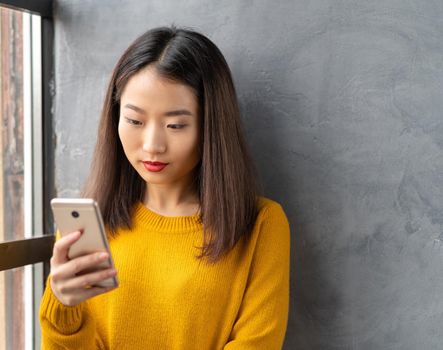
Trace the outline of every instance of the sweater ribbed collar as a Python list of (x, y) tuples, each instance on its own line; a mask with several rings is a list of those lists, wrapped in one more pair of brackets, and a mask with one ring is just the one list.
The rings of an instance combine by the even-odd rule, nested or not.
[(172, 217), (168, 216), (164, 216), (153, 211), (145, 206), (141, 202), (135, 203), (134, 217), (136, 221), (141, 223), (144, 226), (159, 232), (172, 233), (182, 233), (195, 231), (203, 229), (202, 228), (201, 214), (196, 214), (189, 216), (178, 216)]

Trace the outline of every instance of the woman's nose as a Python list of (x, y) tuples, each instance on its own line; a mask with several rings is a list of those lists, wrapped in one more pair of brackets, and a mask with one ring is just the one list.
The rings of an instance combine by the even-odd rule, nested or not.
[(143, 136), (143, 151), (147, 153), (164, 153), (166, 150), (166, 145), (165, 138), (162, 132), (158, 126), (152, 125), (147, 127), (145, 132)]

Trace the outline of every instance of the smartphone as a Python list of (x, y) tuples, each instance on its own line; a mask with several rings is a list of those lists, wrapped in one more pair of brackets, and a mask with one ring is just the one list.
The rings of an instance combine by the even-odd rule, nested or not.
[[(71, 259), (84, 255), (96, 252), (103, 251), (109, 253), (109, 259), (98, 264), (93, 268), (85, 270), (81, 272), (83, 274), (107, 268), (114, 266), (100, 210), (96, 201), (92, 199), (55, 198), (51, 200), (51, 206), (57, 228), (62, 236), (78, 230), (82, 231), (81, 237), (69, 248), (68, 257)], [(96, 284), (96, 286), (105, 287), (114, 287), (118, 286), (118, 279), (114, 276)]]

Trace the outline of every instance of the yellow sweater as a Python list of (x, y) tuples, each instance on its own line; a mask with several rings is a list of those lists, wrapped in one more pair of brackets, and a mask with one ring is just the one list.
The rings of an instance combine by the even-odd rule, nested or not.
[(40, 306), (40, 320), (42, 332), (42, 349), (126, 349), (130, 350), (143, 349), (202, 350), (227, 349), (281, 349), (287, 325), (289, 302), (290, 236), (288, 220), (282, 208), (278, 203), (260, 196), (260, 211), (250, 240), (241, 240), (221, 261), (211, 266), (195, 258), (202, 243), (202, 227), (198, 216), (166, 217), (153, 212), (140, 203), (135, 209), (133, 230), (119, 230), (117, 238), (110, 240), (110, 246), (115, 265), (118, 272), (119, 288), (98, 296), (72, 307), (62, 305), (52, 292), (48, 282)]

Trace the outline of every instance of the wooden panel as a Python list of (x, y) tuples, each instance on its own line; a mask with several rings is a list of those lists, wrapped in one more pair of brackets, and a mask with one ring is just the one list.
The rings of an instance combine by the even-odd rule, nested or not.
[(49, 261), (52, 255), (52, 251), (55, 239), (55, 236), (51, 235), (45, 235), (47, 236), (35, 237), (26, 239), (0, 243), (0, 271), (10, 269), (40, 262)]

